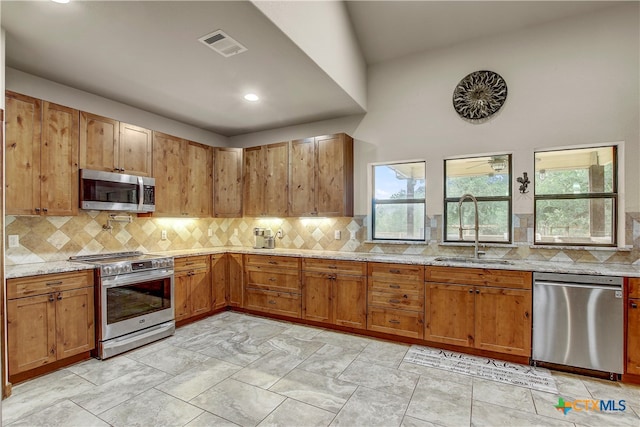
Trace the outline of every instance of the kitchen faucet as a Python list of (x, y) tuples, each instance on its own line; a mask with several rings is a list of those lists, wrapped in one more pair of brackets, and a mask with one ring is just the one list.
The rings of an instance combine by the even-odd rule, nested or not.
[(485, 253), (480, 251), (479, 250), (479, 226), (478, 203), (476, 197), (469, 193), (468, 193), (461, 196), (458, 202), (459, 226), (459, 237), (462, 242), (463, 240), (463, 231), (472, 229), (463, 227), (462, 220), (463, 222), (462, 213), (462, 205), (465, 200), (469, 199), (473, 202), (475, 211), (474, 220), (474, 225), (473, 230), (475, 231), (475, 235), (474, 258), (479, 260), (479, 255)]

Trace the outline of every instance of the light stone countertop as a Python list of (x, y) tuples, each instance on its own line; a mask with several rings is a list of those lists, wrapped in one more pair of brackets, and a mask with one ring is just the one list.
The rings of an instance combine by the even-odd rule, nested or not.
[[(634, 277), (640, 277), (640, 265), (536, 261), (526, 260), (508, 260), (507, 264), (486, 262), (475, 263), (455, 261), (437, 261), (435, 257), (427, 257), (418, 255), (369, 253), (288, 249), (256, 249), (249, 247), (236, 247), (226, 246), (218, 247), (180, 250), (152, 253), (158, 255), (181, 257), (231, 252), (236, 253), (318, 258), (351, 261), (399, 263), (403, 264), (445, 266), (472, 268), (497, 269), (540, 272), (547, 272)], [(76, 262), (60, 261), (6, 266), (5, 271), (6, 278), (14, 278), (45, 274), (93, 269), (93, 265)]]

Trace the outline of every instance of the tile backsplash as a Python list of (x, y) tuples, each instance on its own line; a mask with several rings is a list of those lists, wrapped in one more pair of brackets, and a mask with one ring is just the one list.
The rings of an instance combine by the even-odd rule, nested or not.
[[(104, 229), (110, 217), (108, 212), (80, 211), (79, 215), (61, 217), (5, 216), (5, 235), (18, 235), (20, 247), (10, 248), (6, 244), (5, 259), (6, 265), (65, 260), (75, 255), (138, 250), (146, 252), (226, 246), (253, 246), (253, 227), (269, 228), (275, 233), (282, 228), (283, 239), (276, 238), (276, 247), (283, 248), (424, 255), (467, 256), (474, 252), (471, 246), (442, 245), (442, 219), (440, 214), (428, 219), (426, 233), (429, 244), (387, 244), (367, 241), (367, 220), (365, 216), (332, 218), (296, 218), (274, 219), (259, 218), (197, 219), (132, 217), (131, 223), (111, 221), (112, 229)], [(532, 248), (533, 234), (533, 215), (513, 215), (514, 245), (495, 245), (485, 248), (488, 257), (496, 258), (603, 263), (640, 263), (640, 213), (626, 213), (626, 241), (630, 247), (624, 250), (604, 249)], [(340, 230), (341, 238), (336, 240), (333, 233)], [(166, 231), (166, 240), (161, 239), (163, 230)]]

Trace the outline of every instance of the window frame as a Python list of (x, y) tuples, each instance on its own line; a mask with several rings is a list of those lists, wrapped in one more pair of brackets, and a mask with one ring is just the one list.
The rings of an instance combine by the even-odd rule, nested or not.
[(508, 240), (481, 240), (479, 237), (479, 243), (488, 244), (513, 244), (513, 226), (512, 222), (513, 210), (513, 186), (512, 182), (513, 158), (512, 153), (503, 153), (499, 154), (491, 154), (477, 155), (444, 159), (443, 164), (443, 220), (442, 240), (446, 243), (474, 243), (471, 240), (449, 239), (447, 231), (448, 227), (447, 214), (447, 207), (448, 203), (457, 203), (461, 197), (447, 197), (447, 161), (452, 160), (468, 160), (486, 157), (506, 156), (508, 159), (508, 184), (509, 182), (508, 196), (484, 196), (476, 197), (477, 202), (488, 202), (497, 201), (502, 202), (506, 201), (508, 206), (508, 216), (507, 220), (508, 236)]
[[(417, 242), (426, 243), (427, 239), (426, 226), (427, 228), (427, 205), (426, 200), (427, 188), (427, 180), (426, 176), (427, 162), (423, 159), (412, 159), (414, 160), (391, 161), (385, 162), (369, 163), (369, 169), (370, 183), (369, 187), (370, 195), (370, 240), (378, 242), (402, 242), (415, 243)], [(375, 168), (381, 166), (388, 166), (402, 164), (409, 164), (412, 163), (422, 163), (424, 167), (425, 196), (422, 198), (381, 200), (376, 202), (375, 193)], [(421, 204), (424, 206), (423, 211), (423, 237), (419, 239), (382, 238), (375, 235), (375, 229), (376, 205), (407, 204)]]
[[(619, 146), (616, 144), (609, 144), (605, 145), (594, 145), (552, 149), (534, 150), (534, 161), (533, 172), (534, 178), (533, 183), (534, 187), (533, 208), (534, 221), (533, 228), (533, 245), (550, 247), (557, 246), (593, 247), (614, 248), (618, 246), (618, 227), (619, 221), (618, 217), (619, 203), (619, 179), (618, 175), (619, 169)], [(612, 178), (613, 192), (603, 192), (593, 193), (538, 195), (535, 191), (535, 183), (538, 178), (535, 156), (538, 153), (568, 151), (603, 148), (611, 147), (613, 150), (613, 159)], [(611, 223), (612, 221), (612, 242), (607, 244), (602, 244), (591, 242), (540, 242), (536, 240), (538, 226), (537, 219), (537, 204), (538, 200), (590, 200), (597, 199), (605, 200), (612, 199), (613, 201)]]

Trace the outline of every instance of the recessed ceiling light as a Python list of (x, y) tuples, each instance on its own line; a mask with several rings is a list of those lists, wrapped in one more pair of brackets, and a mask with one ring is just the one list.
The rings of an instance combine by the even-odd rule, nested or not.
[(259, 100), (259, 98), (256, 94), (250, 93), (245, 95), (244, 94), (244, 99), (248, 101), (254, 102)]
[(66, 4), (69, 3), (70, 0), (51, 0), (54, 2), (62, 4)]

